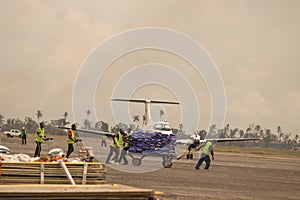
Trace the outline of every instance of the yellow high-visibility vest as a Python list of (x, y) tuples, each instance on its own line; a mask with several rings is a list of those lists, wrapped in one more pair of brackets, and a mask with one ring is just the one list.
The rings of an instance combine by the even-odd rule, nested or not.
[(38, 128), (36, 132), (35, 140), (36, 142), (40, 142), (40, 143), (44, 142), (44, 139), (43, 138), (45, 137), (45, 133), (44, 128)]
[(206, 155), (210, 155), (210, 148), (212, 145), (213, 144), (209, 141), (207, 142), (206, 143), (202, 150), (202, 153)]
[(71, 129), (68, 130), (71, 131), (72, 135), (71, 134), (71, 138), (69, 138), (69, 133), (68, 131), (68, 136), (67, 143), (70, 144), (74, 144), (75, 140), (75, 135), (73, 130)]
[(121, 133), (119, 131), (118, 133), (118, 137), (115, 137), (115, 141), (116, 147), (121, 147), (123, 141), (123, 137)]

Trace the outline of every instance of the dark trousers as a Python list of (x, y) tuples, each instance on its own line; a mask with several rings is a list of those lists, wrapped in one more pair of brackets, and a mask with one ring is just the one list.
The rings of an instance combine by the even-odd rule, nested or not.
[(118, 161), (121, 165), (122, 160), (124, 160), (124, 163), (125, 165), (128, 164), (128, 161), (126, 157), (127, 153), (127, 152), (128, 151), (123, 149), (121, 152), (121, 153), (120, 157)]
[(22, 145), (26, 145), (26, 136), (22, 136)]
[(198, 162), (195, 167), (197, 169), (199, 169), (201, 165), (203, 162), (204, 160), (206, 163), (206, 165), (204, 169), (209, 169), (210, 163), (211, 161), (209, 155), (206, 155), (202, 153)]
[(101, 146), (105, 146), (106, 148), (107, 145), (105, 140), (102, 140)]
[(69, 158), (70, 155), (74, 150), (73, 144), (68, 144), (68, 148), (66, 158)]
[(40, 157), (41, 148), (41, 144), (43, 143), (39, 142), (36, 142), (36, 147), (34, 157)]

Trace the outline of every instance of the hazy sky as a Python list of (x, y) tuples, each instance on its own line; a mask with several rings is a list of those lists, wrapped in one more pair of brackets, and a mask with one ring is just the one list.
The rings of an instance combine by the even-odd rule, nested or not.
[[(92, 1), (74, 1), (0, 0), (0, 15), (0, 70), (0, 113), (7, 118), (11, 117), (23, 119), (26, 115), (34, 117), (37, 110), (42, 110), (44, 120), (61, 118), (64, 112), (72, 113), (72, 99), (73, 85), (82, 62), (95, 47), (109, 37), (124, 31), (139, 27), (159, 27), (171, 29), (181, 32), (193, 38), (205, 48), (218, 67), (225, 85), (227, 100), (226, 120), (232, 127), (245, 128), (251, 123), (258, 123), (264, 128), (276, 129), (277, 125), (281, 125), (284, 131), (296, 132), (299, 127), (300, 99), (299, 69), (300, 61), (299, 51), (300, 19), (300, 1), (264, 0), (260, 1), (246, 0), (211, 0), (207, 1), (157, 0), (148, 1), (144, 0)], [(210, 100), (201, 77), (197, 77), (186, 63), (173, 55), (156, 51), (147, 50), (127, 55), (113, 63), (100, 83), (97, 93), (97, 110), (100, 119), (111, 123), (112, 117), (109, 108), (112, 88), (120, 76), (133, 66), (145, 63), (154, 62), (170, 64), (188, 78), (196, 92), (201, 110), (201, 118), (198, 128), (206, 128), (210, 118)], [(176, 100), (173, 94), (155, 86), (149, 86), (136, 92), (133, 96), (137, 98), (145, 97), (166, 100)], [(176, 128), (180, 120), (177, 115), (180, 109), (166, 107), (168, 118)], [(135, 107), (132, 113), (143, 114), (143, 107)]]

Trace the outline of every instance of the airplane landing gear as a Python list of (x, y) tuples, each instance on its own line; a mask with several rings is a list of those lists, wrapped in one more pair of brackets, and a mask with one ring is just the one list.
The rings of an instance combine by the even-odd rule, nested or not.
[(162, 158), (163, 160), (162, 165), (166, 168), (171, 168), (173, 164), (172, 161), (173, 158), (170, 156), (163, 156)]
[(191, 159), (192, 161), (193, 157), (193, 154), (191, 153), (192, 154), (187, 154), (187, 159)]

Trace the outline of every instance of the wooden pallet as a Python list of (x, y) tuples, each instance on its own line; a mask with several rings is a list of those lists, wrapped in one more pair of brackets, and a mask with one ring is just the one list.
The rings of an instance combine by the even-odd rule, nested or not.
[(0, 200), (9, 199), (47, 199), (85, 199), (83, 200), (92, 199), (113, 199), (142, 200), (148, 200), (153, 199), (154, 191), (150, 189), (144, 189), (128, 186), (116, 184), (89, 185), (46, 185), (48, 184), (40, 185), (35, 185), (24, 184), (20, 185), (0, 185)]
[[(59, 162), (53, 162), (49, 163), (45, 162), (2, 162), (0, 165), (0, 184), (22, 184), (20, 183), (29, 184), (69, 184), (70, 182), (67, 175), (65, 171)], [(105, 183), (105, 177), (106, 173), (105, 164), (98, 162), (87, 162), (69, 163), (64, 163), (73, 179), (76, 184), (101, 184)]]

